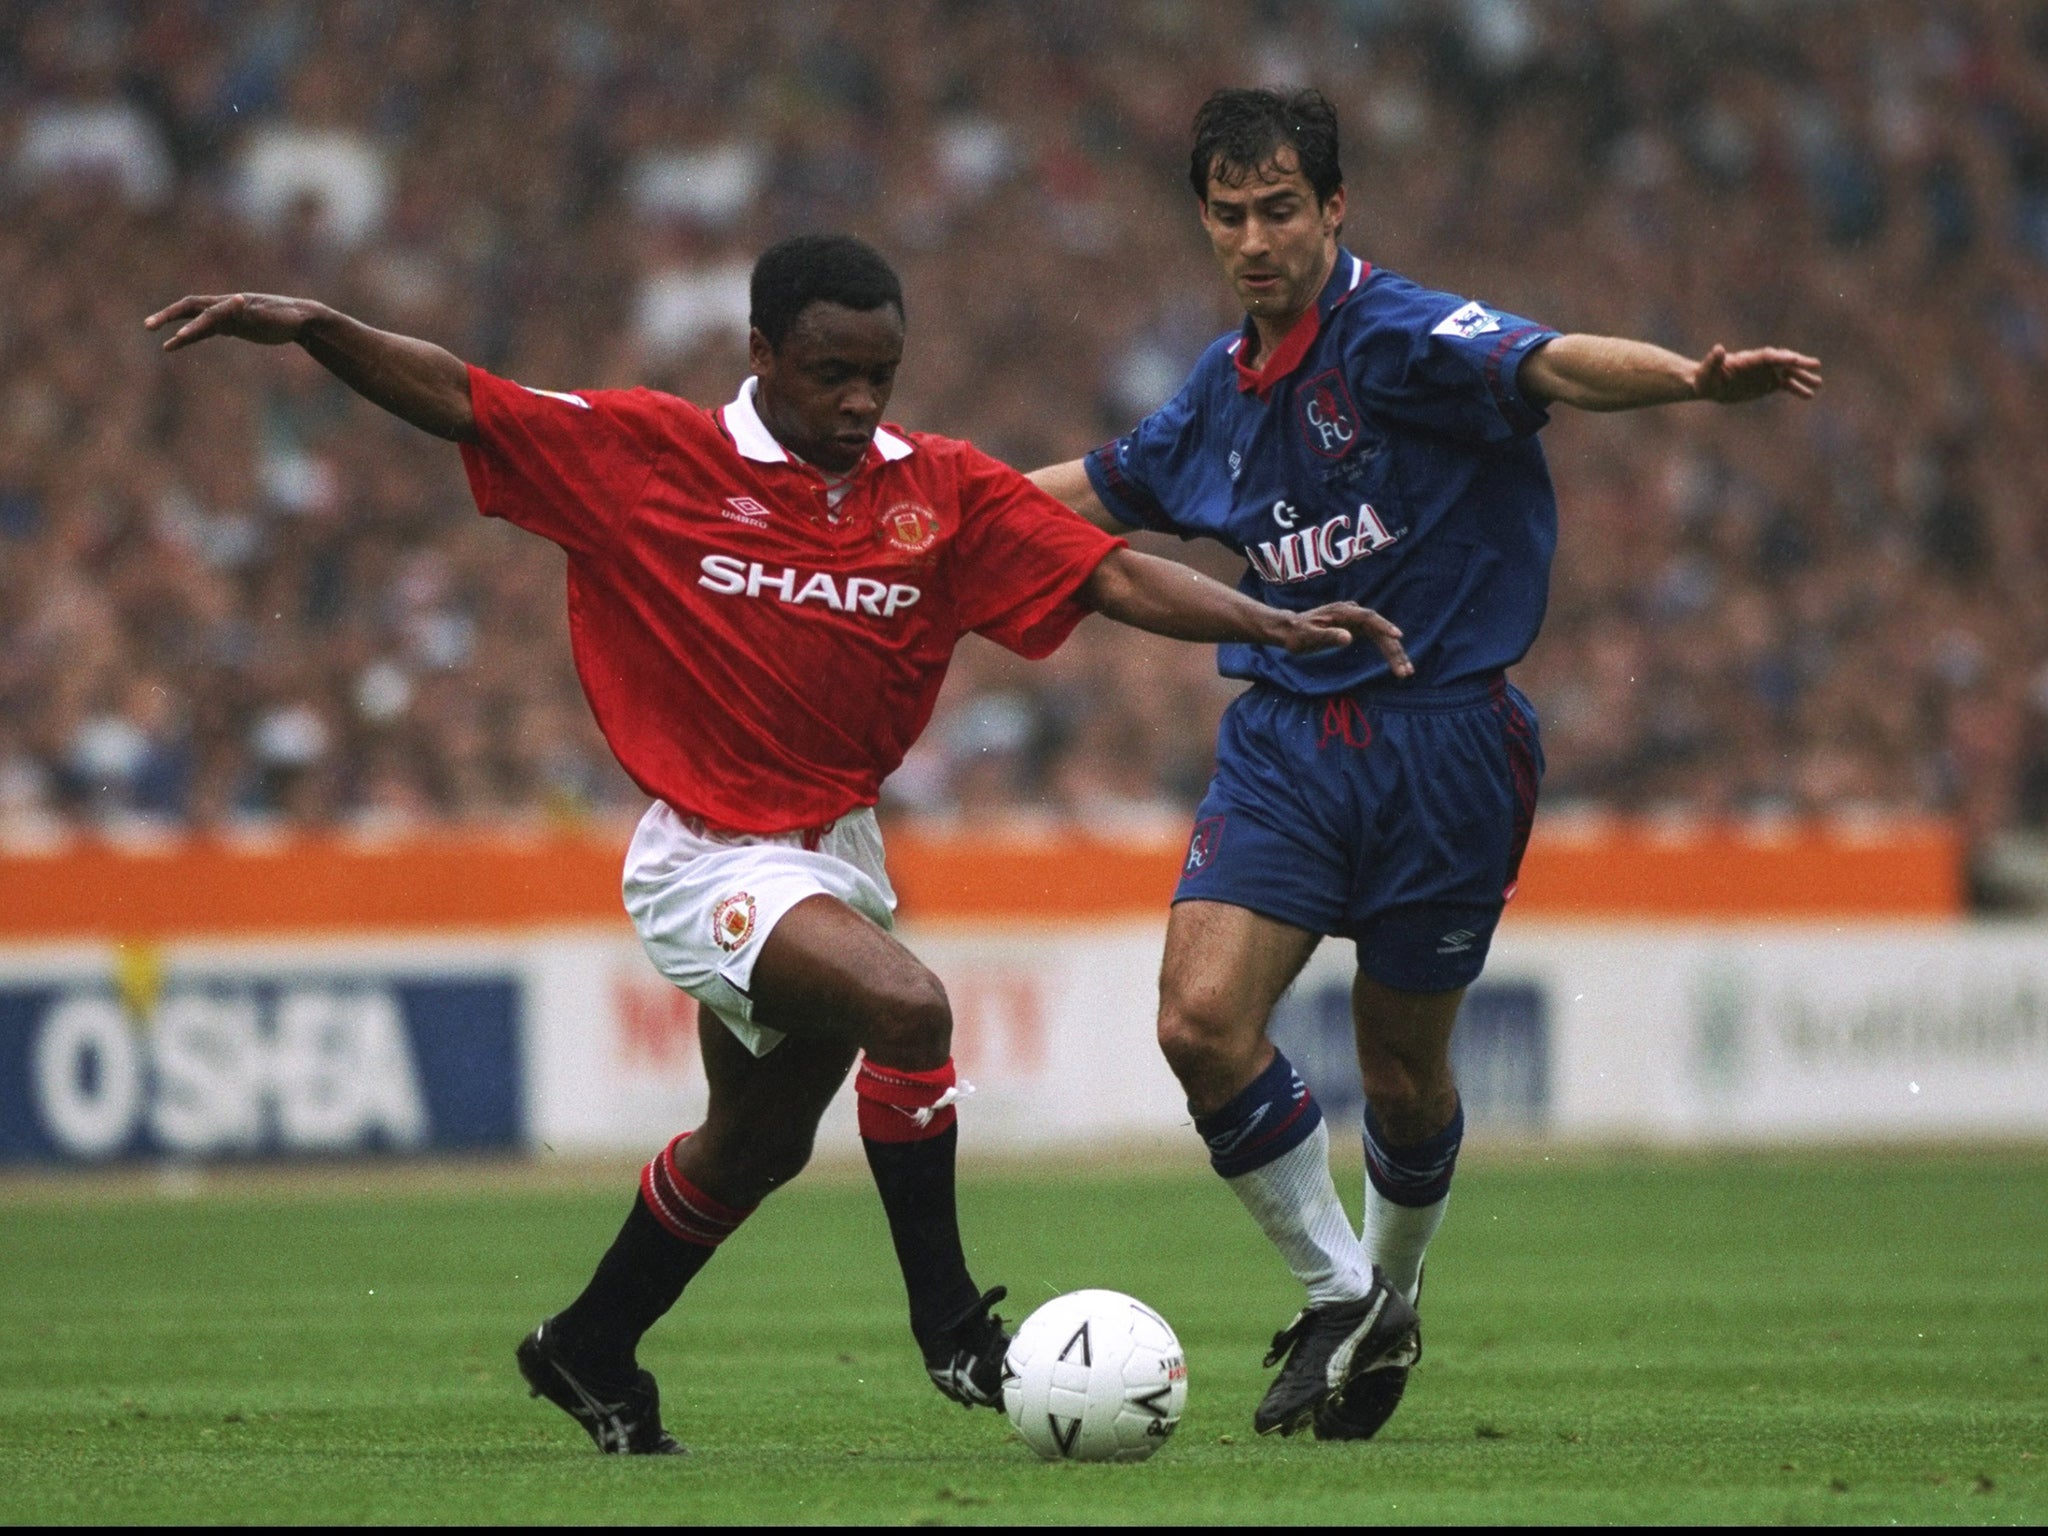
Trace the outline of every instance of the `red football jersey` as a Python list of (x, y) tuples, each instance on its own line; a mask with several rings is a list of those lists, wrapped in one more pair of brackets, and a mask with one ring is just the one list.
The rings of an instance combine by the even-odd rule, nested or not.
[(719, 829), (760, 834), (821, 826), (873, 801), (927, 722), (958, 638), (976, 631), (1029, 658), (1051, 653), (1087, 611), (1075, 594), (1100, 561), (1120, 544), (969, 443), (884, 427), (835, 509), (819, 472), (793, 459), (760, 422), (749, 387), (716, 413), (655, 391), (536, 391), (470, 368), (478, 441), (461, 449), (477, 507), (550, 539), (567, 550), (569, 617), (575, 664), (599, 726), (620, 762), (642, 790)]

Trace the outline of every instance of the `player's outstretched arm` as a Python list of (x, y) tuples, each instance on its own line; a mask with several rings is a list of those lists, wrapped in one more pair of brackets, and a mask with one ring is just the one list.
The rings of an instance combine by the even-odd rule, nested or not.
[(1087, 475), (1084, 460), (1077, 459), (1031, 471), (1026, 477), (1042, 490), (1068, 507), (1094, 526), (1109, 532), (1123, 532), (1122, 524), (1103, 505)]
[(1237, 641), (1278, 646), (1297, 654), (1336, 649), (1363, 637), (1374, 642), (1397, 677), (1409, 677), (1414, 671), (1401, 643), (1401, 631), (1375, 611), (1344, 601), (1301, 613), (1268, 607), (1185, 566), (1121, 547), (1104, 558), (1081, 589), (1080, 596), (1092, 608), (1120, 622), (1173, 638), (1201, 642)]
[(1784, 348), (1762, 348), (1733, 352), (1717, 344), (1701, 359), (1690, 359), (1647, 342), (1574, 333), (1558, 337), (1535, 350), (1521, 365), (1517, 381), (1524, 395), (1539, 404), (1560, 403), (1591, 411), (1615, 411), (1695, 400), (1737, 404), (1780, 391), (1810, 400), (1823, 385), (1820, 360)]
[(446, 440), (475, 441), (476, 428), (466, 364), (441, 347), (419, 339), (376, 330), (315, 301), (278, 295), (240, 293), (184, 297), (143, 321), (147, 330), (175, 327), (162, 346), (168, 353), (216, 336), (233, 337), (265, 345), (296, 343), (360, 395), (409, 423)]

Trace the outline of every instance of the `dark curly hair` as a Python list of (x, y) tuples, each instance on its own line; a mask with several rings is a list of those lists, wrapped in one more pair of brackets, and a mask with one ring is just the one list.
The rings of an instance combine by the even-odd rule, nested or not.
[(1284, 95), (1268, 89), (1226, 88), (1211, 95), (1198, 110), (1193, 124), (1194, 142), (1190, 165), (1190, 182), (1199, 200), (1206, 202), (1211, 177), (1235, 187), (1271, 163), (1281, 146), (1292, 146), (1320, 205), (1342, 186), (1337, 119), (1333, 106), (1320, 92), (1309, 88)]
[(750, 323), (777, 350), (808, 305), (818, 302), (835, 303), (857, 311), (870, 311), (888, 305), (902, 318), (905, 313), (900, 279), (884, 257), (866, 243), (847, 235), (805, 234), (780, 241), (759, 256), (750, 276)]

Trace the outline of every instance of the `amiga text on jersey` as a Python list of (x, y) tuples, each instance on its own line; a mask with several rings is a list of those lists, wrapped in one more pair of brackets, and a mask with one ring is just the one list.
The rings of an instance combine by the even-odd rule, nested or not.
[[(1340, 513), (1318, 525), (1286, 533), (1276, 541), (1246, 545), (1245, 557), (1262, 579), (1271, 584), (1290, 584), (1309, 580), (1368, 557), (1397, 541), (1406, 530), (1390, 531), (1371, 504), (1361, 502), (1354, 522), (1352, 515)], [(1283, 499), (1272, 508), (1272, 517), (1284, 528), (1294, 529), (1299, 509)]]

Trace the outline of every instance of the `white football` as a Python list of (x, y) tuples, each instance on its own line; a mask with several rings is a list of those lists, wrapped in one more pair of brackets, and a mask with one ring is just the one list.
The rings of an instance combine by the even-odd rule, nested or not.
[(1172, 1434), (1186, 1403), (1186, 1370), (1182, 1348), (1172, 1329), (1159, 1314), (1125, 1293), (1089, 1288), (1064, 1294), (1040, 1306), (1020, 1325), (1006, 1354), (1003, 1393), (1008, 1418), (1026, 1443), (1043, 1458), (1088, 1461), (1138, 1461), (1147, 1458)]

